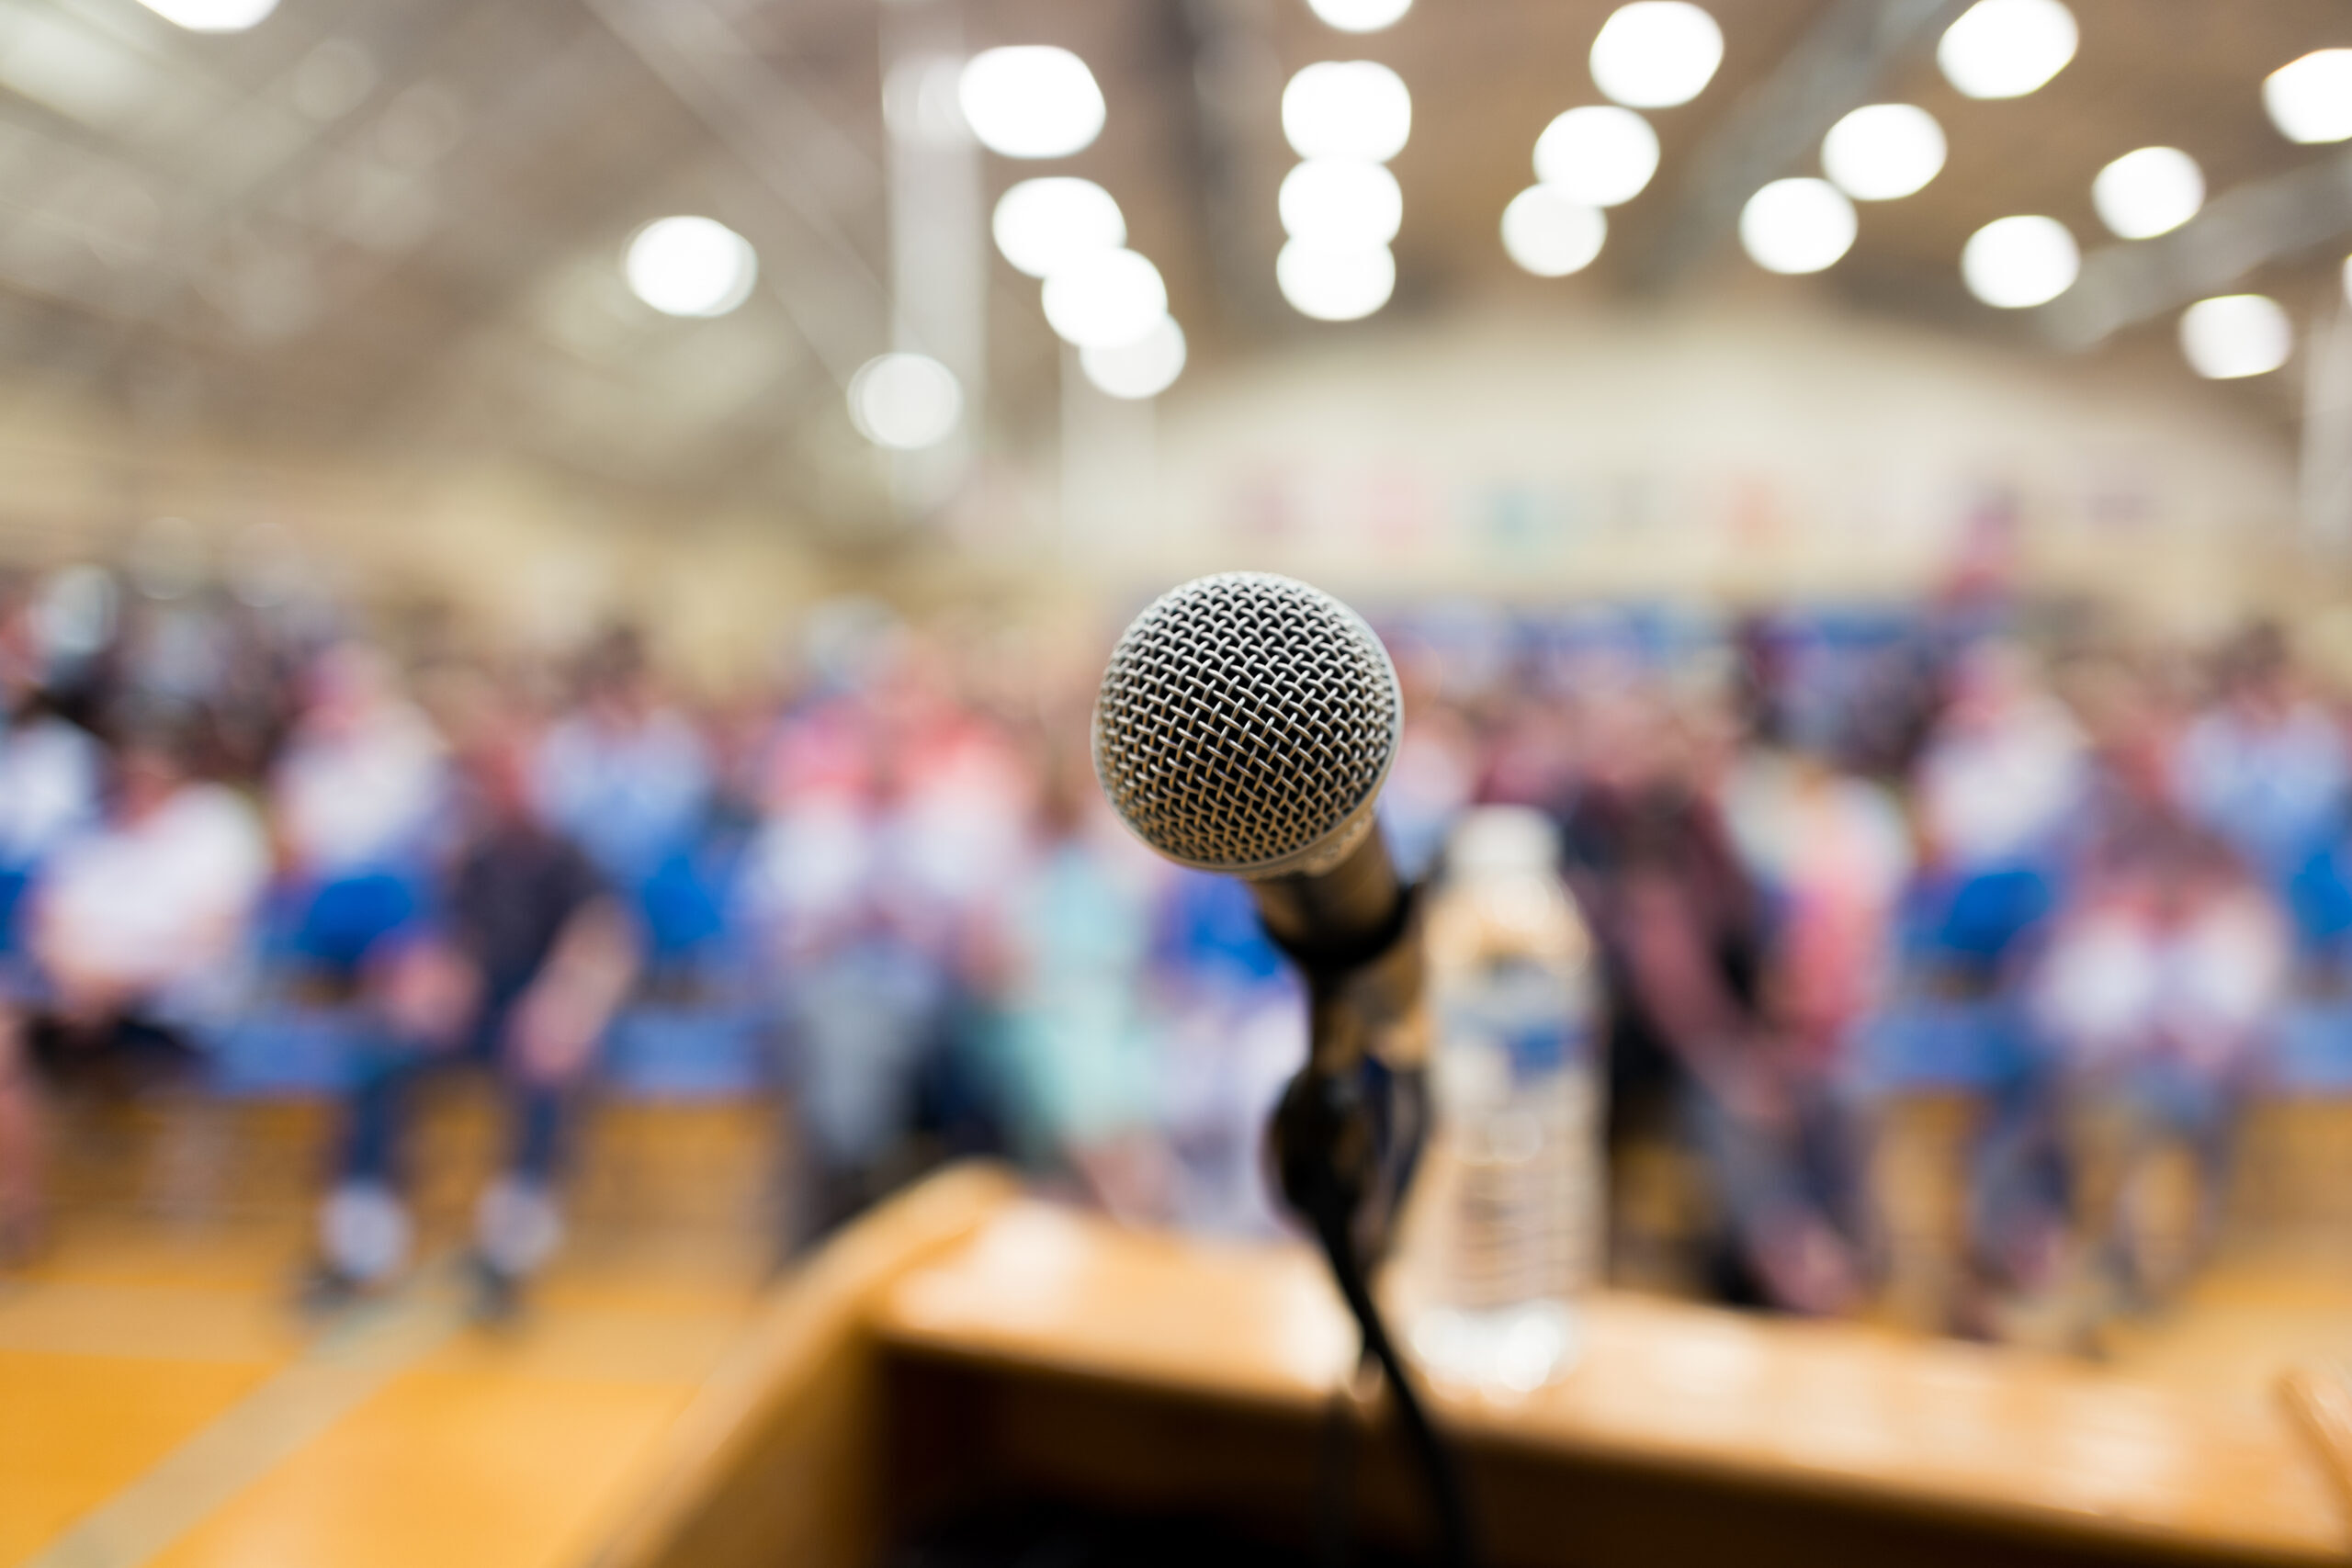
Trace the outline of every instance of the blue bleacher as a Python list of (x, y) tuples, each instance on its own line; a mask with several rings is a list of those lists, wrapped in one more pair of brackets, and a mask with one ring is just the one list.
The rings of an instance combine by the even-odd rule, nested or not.
[(2285, 1008), (2275, 1027), (2266, 1077), (2273, 1092), (2291, 1096), (2323, 1097), (2352, 1094), (2352, 999), (2302, 1000)]
[[(599, 1081), (604, 1092), (633, 1100), (707, 1100), (759, 1092), (771, 1079), (768, 1008), (747, 980), (755, 972), (735, 942), (728, 918), (738, 857), (736, 840), (723, 832), (665, 859), (636, 891), (648, 953), (649, 996), (615, 1021)], [(249, 1010), (209, 1038), (217, 1091), (249, 1098), (322, 1096), (340, 1092), (368, 1025), (361, 1010), (346, 1002), (305, 1000), (302, 978), (348, 976), (370, 944), (412, 919), (422, 907), (421, 878), (386, 872), (345, 878), (321, 888), (282, 888), (266, 903), (256, 940), (262, 975)]]
[(1861, 1030), (1857, 1054), (1861, 1083), (1873, 1093), (1890, 1093), (1949, 1090), (1991, 1093), (2028, 1074), (2041, 1055), (2041, 1044), (2015, 1000), (2001, 997), (1963, 999), (1919, 997), (1898, 998)]

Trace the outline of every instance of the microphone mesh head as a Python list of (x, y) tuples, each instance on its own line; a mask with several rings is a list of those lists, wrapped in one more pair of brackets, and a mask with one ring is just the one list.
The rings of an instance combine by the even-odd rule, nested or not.
[(1401, 694), (1385, 650), (1367, 626), (1343, 604), (1299, 581), (1269, 573), (1228, 573), (1197, 579), (1162, 595), (1133, 623), (1114, 651), (1100, 689), (1092, 729), (1097, 773), (1113, 805), (1136, 833), (1167, 857), (1203, 869), (1262, 876), (1320, 869), (1353, 844), (1394, 756), (1402, 720)]

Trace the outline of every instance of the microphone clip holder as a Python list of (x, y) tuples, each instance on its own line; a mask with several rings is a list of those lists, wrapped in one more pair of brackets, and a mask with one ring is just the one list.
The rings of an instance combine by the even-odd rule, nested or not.
[(1307, 949), (1273, 938), (1306, 982), (1309, 1010), (1309, 1056), (1279, 1101), (1267, 1134), (1272, 1168), (1284, 1201), (1305, 1219), (1325, 1214), (1340, 1216), (1358, 1257), (1369, 1266), (1385, 1257), (1427, 1132), (1429, 1118), (1418, 888), (1399, 897), (1393, 915), (1366, 938), (1341, 949)]

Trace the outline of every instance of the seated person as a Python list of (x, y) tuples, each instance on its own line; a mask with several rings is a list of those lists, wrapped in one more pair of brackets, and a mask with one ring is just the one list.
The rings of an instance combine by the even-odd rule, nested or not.
[(2030, 938), (2061, 894), (2059, 871), (2093, 782), (2086, 742), (2075, 717), (2048, 689), (2036, 664), (2019, 649), (1991, 641), (1969, 649), (1953, 671), (1951, 701), (1932, 728), (1911, 781), (1926, 863), (1912, 918), (1920, 929), (1913, 957), (1939, 991), (1962, 996), (1991, 995), (2031, 945)]
[(270, 774), (270, 800), (287, 878), (292, 942), (297, 957), (314, 970), (343, 978), (354, 974), (373, 943), (413, 917), (421, 903), (428, 845), (447, 793), (444, 748), (429, 722), (397, 689), (395, 674), (380, 653), (360, 643), (345, 643), (325, 650), (306, 674), (304, 708)]
[(2336, 719), (2306, 690), (2284, 637), (2275, 627), (2256, 626), (2235, 640), (2221, 660), (2219, 700), (2191, 721), (2177, 740), (2171, 761), (2174, 788), (2189, 819), (2228, 843), (2265, 886), (2285, 890), (2298, 871), (2338, 829), (2352, 786), (2352, 762)]
[(379, 1035), (356, 1066), (337, 1157), (336, 1184), (321, 1213), (322, 1256), (311, 1282), (314, 1305), (328, 1306), (393, 1278), (407, 1261), (411, 1224), (398, 1191), (401, 1146), (411, 1093), (420, 1077), (441, 1066), (472, 1062), (490, 1067), (503, 1086), (513, 1125), (506, 1169), (478, 1201), (473, 1271), (481, 1314), (496, 1320), (514, 1311), (521, 1284), (560, 1245), (561, 1223), (554, 1194), (570, 1104), (590, 1072), (597, 1045), (635, 978), (638, 945), (633, 922), (586, 855), (532, 807), (526, 750), (507, 724), (485, 721), (461, 751), (458, 838), (438, 880), (434, 909), (412, 929), (387, 939), (369, 958), (364, 987)]
[(29, 897), (26, 927), (31, 965), (19, 998), (0, 1021), (0, 1243), (18, 1251), (29, 1248), (40, 1218), (38, 1126), (33, 1079), (144, 1077), (193, 1064), (187, 1032), (225, 1005), (267, 870), (266, 842), (253, 812), (233, 791), (194, 777), (186, 728), (144, 715), (121, 727), (101, 819), (65, 840), (50, 858)]
[(0, 672), (0, 701), (6, 714), (0, 721), (0, 953), (12, 951), (19, 933), (17, 916), (22, 897), (51, 853), (96, 815), (100, 760), (96, 744), (85, 730), (51, 710), (40, 692)]
[(2113, 1309), (2168, 1298), (2212, 1239), (2237, 1121), (2264, 1037), (2285, 989), (2290, 946), (2287, 924), (2259, 884), (2218, 840), (2180, 823), (2154, 822), (2102, 845), (2073, 905), (2064, 911), (2034, 981), (2033, 1010), (2059, 1052), (2056, 1116), (2069, 1167), (2071, 1223), (2062, 1258), (2087, 1334)]
[(709, 804), (715, 780), (708, 750), (692, 721), (666, 700), (635, 636), (616, 631), (603, 641), (585, 662), (578, 707), (550, 727), (537, 750), (532, 784), (537, 807), (550, 823), (576, 841), (615, 886), (630, 895), (672, 855), (689, 847)]

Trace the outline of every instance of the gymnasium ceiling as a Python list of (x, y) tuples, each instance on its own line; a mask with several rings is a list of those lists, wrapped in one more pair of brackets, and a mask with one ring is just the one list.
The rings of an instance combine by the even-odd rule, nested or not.
[[(857, 467), (838, 383), (844, 345), (885, 347), (887, 249), (879, 60), (895, 11), (880, 0), (292, 0), (248, 34), (185, 34), (130, 0), (0, 0), (0, 350), (17, 378), (118, 402), (142, 423), (395, 450), (420, 442), (485, 443), (661, 495), (805, 501)], [(1932, 60), (1945, 0), (1711, 0), (1727, 45), (1721, 71), (1692, 104), (1653, 112), (1664, 161), (1588, 271), (1549, 282), (1518, 272), (1496, 238), (1501, 209), (1527, 183), (1535, 136), (1562, 109), (1600, 101), (1585, 57), (1614, 0), (1422, 0), (1392, 29), (1363, 37), (1329, 30), (1298, 0), (960, 0), (964, 46), (1051, 41), (1080, 52), (1102, 84), (1110, 118), (1093, 147), (1047, 166), (987, 160), (988, 194), (1046, 168), (1099, 180), (1126, 209), (1133, 243), (1159, 264), (1199, 367), (1471, 302), (1613, 301), (1648, 310), (1707, 290), (1807, 293), (1973, 333), (2127, 360), (2185, 379), (2171, 326), (2181, 304), (2229, 288), (2268, 290), (2306, 327), (2335, 306), (2352, 230), (2352, 152), (2290, 143), (2263, 113), (2264, 75), (2315, 48), (2352, 44), (2346, 0), (2070, 0), (2082, 37), (2074, 62), (2029, 97), (1974, 102), (1948, 86)], [(1370, 324), (1322, 326), (1291, 313), (1273, 287), (1282, 83), (1302, 64), (1368, 57), (1396, 66), (1415, 96), (1412, 141), (1393, 164), (1406, 197), (1396, 298)], [(1733, 238), (1739, 201), (1768, 178), (1816, 172), (1820, 132), (1848, 107), (1890, 99), (1928, 107), (1951, 141), (1946, 169), (1917, 197), (1864, 206), (1854, 251), (1815, 278), (1760, 274)], [(707, 212), (752, 239), (763, 260), (760, 293), (734, 314), (704, 322), (661, 318), (628, 295), (616, 259), (635, 227), (666, 212)], [(2052, 307), (2007, 314), (1978, 306), (1960, 287), (1956, 257), (1980, 224), (2018, 211), (2058, 217), (2086, 243), (2085, 279)], [(2151, 142), (2186, 148), (2205, 168), (2209, 209), (2174, 236), (2116, 247), (2090, 209), (2090, 177), (2111, 157)], [(1058, 357), (1030, 281), (991, 258), (989, 400), (997, 433), (1017, 437), (1054, 415)], [(2300, 386), (2294, 368), (2225, 389), (2270, 420), (2293, 421)]]

